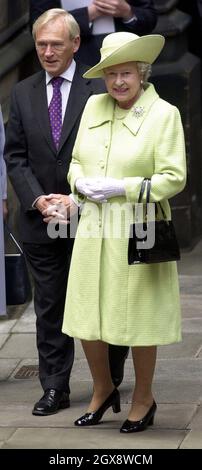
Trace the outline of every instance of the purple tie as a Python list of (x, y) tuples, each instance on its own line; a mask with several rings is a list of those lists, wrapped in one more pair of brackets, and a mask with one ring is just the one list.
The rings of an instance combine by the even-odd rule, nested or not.
[(61, 93), (60, 88), (64, 79), (61, 77), (54, 77), (51, 81), (51, 83), (53, 87), (53, 94), (49, 107), (49, 116), (52, 134), (56, 149), (58, 149), (62, 128), (62, 97)]

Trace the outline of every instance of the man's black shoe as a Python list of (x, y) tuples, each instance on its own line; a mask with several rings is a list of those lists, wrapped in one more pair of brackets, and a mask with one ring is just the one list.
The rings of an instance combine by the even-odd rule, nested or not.
[(45, 416), (57, 413), (60, 409), (64, 409), (69, 407), (70, 405), (69, 396), (66, 392), (60, 391), (53, 389), (47, 389), (41, 399), (35, 404), (33, 409), (32, 411), (32, 415)]
[(124, 369), (125, 361), (128, 356), (129, 352), (129, 348), (125, 346), (120, 346), (110, 345), (109, 348), (109, 359), (111, 375), (113, 383), (117, 388), (121, 383), (123, 379), (124, 375)]

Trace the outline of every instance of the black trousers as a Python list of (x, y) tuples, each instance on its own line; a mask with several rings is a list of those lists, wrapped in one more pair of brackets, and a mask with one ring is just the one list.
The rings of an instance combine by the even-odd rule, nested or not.
[[(58, 238), (50, 244), (41, 244), (23, 243), (24, 250), (34, 281), (34, 304), (36, 315), (37, 344), (39, 359), (39, 377), (43, 389), (53, 388), (69, 392), (69, 380), (74, 358), (74, 339), (61, 332), (69, 268), (70, 264), (73, 241), (72, 239), (66, 239)], [(119, 374), (119, 368), (127, 355), (128, 351), (128, 347), (110, 346), (109, 355), (111, 372), (116, 376)]]

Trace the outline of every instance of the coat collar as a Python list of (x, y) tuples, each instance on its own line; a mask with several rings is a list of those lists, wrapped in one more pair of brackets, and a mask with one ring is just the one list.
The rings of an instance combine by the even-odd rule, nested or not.
[(101, 95), (100, 94), (98, 99), (101, 99), (101, 103), (99, 102), (100, 105), (96, 108), (96, 113), (92, 114), (89, 121), (89, 128), (92, 128), (100, 126), (105, 123), (113, 120), (114, 111), (115, 103), (114, 99), (107, 93)]
[[(159, 97), (152, 83), (147, 83), (145, 86), (145, 91), (140, 97), (123, 120), (123, 124), (135, 135), (137, 134), (142, 124), (150, 109), (153, 104)], [(113, 98), (108, 94), (104, 94), (102, 97), (102, 106), (99, 106), (98, 110), (96, 110), (96, 115), (92, 116), (89, 126), (90, 128), (99, 126), (105, 123), (113, 120), (114, 114), (115, 102)]]

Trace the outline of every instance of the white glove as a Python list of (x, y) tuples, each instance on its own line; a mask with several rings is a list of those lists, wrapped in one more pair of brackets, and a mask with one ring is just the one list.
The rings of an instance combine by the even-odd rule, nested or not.
[(90, 187), (95, 180), (94, 178), (87, 178), (83, 177), (85, 178), (78, 178), (75, 183), (75, 184), (77, 191), (87, 197), (89, 197), (93, 194), (91, 190), (90, 191)]
[(90, 199), (94, 201), (101, 202), (106, 202), (108, 198), (112, 198), (112, 197), (125, 195), (125, 191), (124, 184), (123, 180), (116, 179), (111, 177), (100, 177), (96, 178), (79, 178), (76, 183), (77, 190), (86, 196)]

